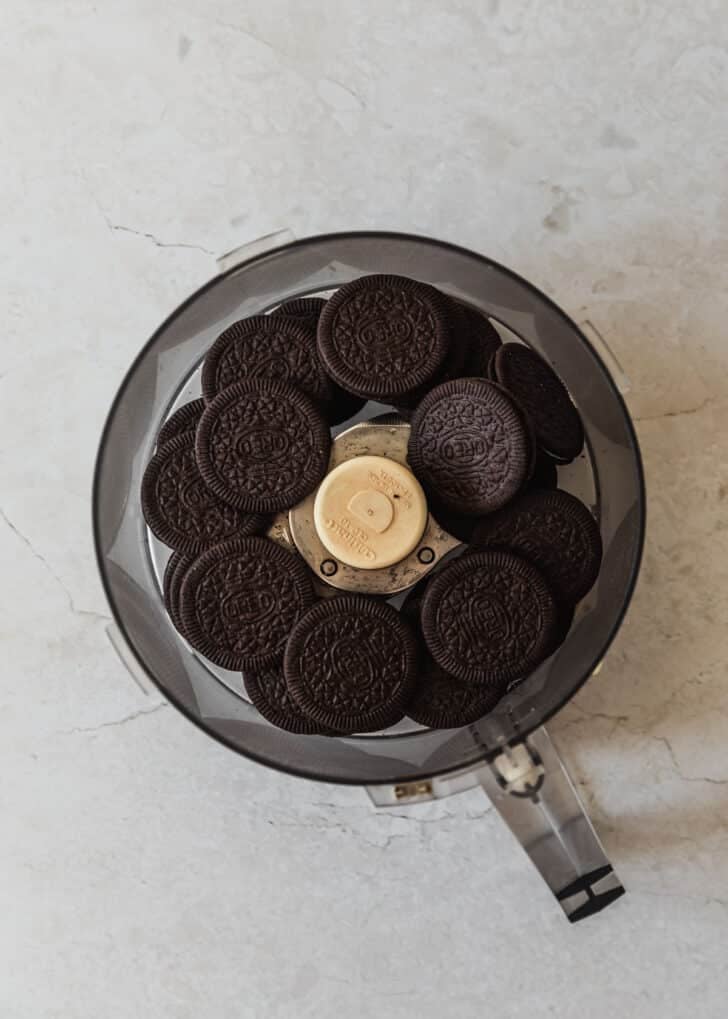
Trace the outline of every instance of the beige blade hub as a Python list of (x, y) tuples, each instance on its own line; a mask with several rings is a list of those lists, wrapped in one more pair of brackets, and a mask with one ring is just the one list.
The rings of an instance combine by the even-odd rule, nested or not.
[(427, 573), (460, 543), (442, 529), (429, 513), (424, 492), (407, 464), (409, 425), (396, 416), (390, 415), (352, 426), (334, 439), (328, 473), (315, 493), (275, 520), (268, 533), (272, 539), (296, 548), (312, 569), (318, 593), (323, 597), (343, 590), (387, 596), (409, 588)]
[(340, 561), (358, 569), (369, 570), (387, 567), (407, 557), (417, 546), (425, 529), (428, 514), (425, 494), (416, 478), (405, 466), (381, 456), (364, 455), (345, 461), (328, 474), (317, 491), (314, 506), (314, 523), (317, 533), (327, 550)]

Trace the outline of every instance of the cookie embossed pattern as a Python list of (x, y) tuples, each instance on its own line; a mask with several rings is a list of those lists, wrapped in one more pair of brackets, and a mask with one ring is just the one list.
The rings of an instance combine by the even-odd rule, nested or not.
[(382, 275), (365, 277), (340, 288), (321, 313), (318, 325), (318, 345), (325, 367), (333, 379), (344, 389), (367, 398), (389, 400), (416, 389), (432, 378), (445, 360), (450, 340), (447, 328), (447, 302), (435, 289), (408, 278)]
[(443, 384), (432, 390), (418, 406), (413, 416), (409, 455), (414, 472), (447, 508), (475, 517), (494, 511), (507, 503), (520, 489), (526, 480), (530, 455), (529, 437), (518, 410), (506, 394), (484, 379), (462, 379)]

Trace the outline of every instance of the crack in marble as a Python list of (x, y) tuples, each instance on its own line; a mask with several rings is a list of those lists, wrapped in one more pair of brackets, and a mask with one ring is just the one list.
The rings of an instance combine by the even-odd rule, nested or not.
[(707, 397), (695, 406), (666, 411), (653, 415), (639, 416), (633, 415), (633, 421), (642, 423), (658, 421), (667, 418), (673, 418), (685, 416), (690, 416), (699, 413), (714, 402), (713, 397)]
[(324, 79), (335, 85), (351, 96), (360, 106), (362, 110), (366, 110), (367, 106), (365, 101), (355, 90), (348, 86), (340, 80), (336, 78), (329, 77)]
[[(615, 723), (615, 729), (620, 727), (633, 736), (643, 737), (663, 744), (668, 752), (674, 772), (680, 780), (690, 783), (704, 783), (716, 785), (728, 785), (728, 778), (718, 778), (711, 776), (691, 776), (684, 773), (669, 739), (662, 735), (657, 735), (649, 732), (645, 729), (636, 729), (628, 726), (629, 716), (621, 715), (612, 715), (602, 712), (590, 712), (574, 703), (572, 706), (582, 713), (583, 717), (601, 720), (607, 720)], [(564, 723), (561, 727), (561, 732), (583, 720), (581, 719), (572, 719)]]
[(704, 686), (704, 677), (716, 666), (721, 663), (711, 663), (711, 665), (702, 669), (695, 675), (687, 678), (677, 686), (660, 708), (661, 715), (665, 716), (675, 701), (681, 697), (686, 688), (693, 686)]
[[(315, 832), (337, 831), (360, 840), (363, 844), (380, 851), (388, 851), (394, 842), (401, 840), (411, 841), (412, 832), (393, 832), (378, 840), (373, 839), (370, 833), (364, 832), (358, 827), (320, 815), (290, 819), (267, 818), (265, 823), (274, 828), (306, 829)], [(440, 825), (444, 821), (461, 819), (467, 821), (478, 820), (490, 813), (494, 808), (490, 805), (482, 811), (460, 815), (448, 813), (436, 818), (419, 818), (409, 815), (388, 813), (388, 808), (372, 808), (372, 812), (366, 815), (382, 818), (388, 816), (409, 822), (416, 826), (420, 834), (427, 825)], [(309, 806), (330, 809), (352, 811), (351, 807), (317, 801)], [(446, 826), (442, 829), (447, 832), (453, 832), (452, 826)]]
[(115, 232), (123, 232), (146, 239), (151, 240), (156, 247), (163, 248), (174, 248), (194, 250), (214, 257), (215, 253), (201, 245), (192, 244), (180, 242), (165, 242), (160, 240), (153, 234), (149, 232), (137, 230), (120, 224), (115, 224), (102, 213), (110, 231)]
[(229, 30), (242, 35), (263, 46), (274, 52), (278, 52), (276, 48), (273, 44), (249, 30), (239, 25), (219, 19), (216, 19), (214, 23), (219, 27)]
[(435, 818), (419, 818), (415, 816), (399, 813), (391, 813), (389, 808), (385, 807), (377, 809), (387, 816), (393, 817), (414, 822), (421, 825), (437, 824), (447, 820), (457, 820), (476, 821), (481, 819), (492, 812), (494, 806), (490, 805), (482, 810), (474, 813), (470, 812), (463, 815), (447, 812), (440, 816)]
[(376, 844), (384, 851), (388, 850), (394, 841), (404, 839), (409, 841), (409, 834), (396, 833), (386, 837), (383, 843)]
[[(614, 715), (603, 712), (592, 712), (576, 704), (572, 705), (585, 716), (591, 718), (607, 720), (612, 721), (618, 724), (627, 723), (629, 720), (629, 716), (625, 715)], [(575, 718), (574, 722), (579, 722)], [(573, 724), (567, 722), (566, 725)]]
[(266, 822), (270, 827), (286, 829), (306, 829), (316, 832), (336, 831), (347, 836), (353, 835), (366, 843), (376, 848), (381, 848), (381, 843), (372, 842), (360, 833), (349, 826), (340, 822), (328, 822), (327, 819), (319, 816), (309, 817), (304, 817), (294, 820), (285, 820), (278, 818), (267, 818)]
[(705, 783), (717, 785), (728, 785), (728, 778), (722, 779), (709, 776), (691, 776), (685, 775), (679, 763), (675, 752), (670, 741), (667, 737), (659, 735), (650, 735), (649, 739), (662, 743), (668, 752), (670, 758), (674, 769), (681, 780), (691, 783)]
[(10, 520), (5, 512), (0, 507), (0, 517), (6, 525), (26, 547), (37, 560), (42, 563), (47, 572), (64, 593), (68, 602), (68, 606), (72, 614), (79, 617), (85, 617), (110, 622), (112, 618), (105, 614), (78, 608), (70, 591), (64, 582), (44, 556), (38, 552), (28, 537)]
[(170, 706), (167, 702), (162, 702), (149, 709), (141, 709), (134, 712), (119, 719), (110, 720), (91, 727), (76, 727), (66, 730), (57, 730), (55, 735), (69, 735), (83, 733), (94, 733), (106, 728), (122, 726), (139, 718), (148, 715), (154, 714)]
[[(379, 816), (394, 818), (411, 822), (420, 825), (438, 824), (448, 820), (457, 820), (476, 821), (483, 818), (492, 812), (493, 808), (492, 804), (488, 804), (483, 810), (461, 814), (446, 812), (434, 818), (422, 818), (412, 814), (398, 812), (387, 806), (374, 806), (362, 808), (374, 812)], [(340, 810), (363, 809), (360, 807), (355, 807), (323, 801), (317, 801), (309, 804), (313, 807), (334, 810)]]

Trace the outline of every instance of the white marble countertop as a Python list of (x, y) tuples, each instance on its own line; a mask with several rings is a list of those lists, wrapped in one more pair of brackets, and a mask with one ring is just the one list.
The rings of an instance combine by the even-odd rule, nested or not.
[[(728, 16), (721, 0), (621, 0), (609, 5), (563, 0), (345, 0), (339, 3), (217, 0), (5, 0), (0, 11), (0, 104), (5, 152), (0, 163), (1, 463), (0, 748), (0, 1015), (5, 1019), (229, 1019), (519, 1016), (725, 1017), (728, 993), (724, 951), (728, 932), (728, 643), (728, 464), (724, 420), (728, 405)], [(470, 246), (514, 267), (603, 335), (622, 364), (646, 462), (650, 497), (649, 539), (638, 596), (604, 667), (551, 726), (629, 894), (597, 917), (571, 927), (495, 812), (473, 792), (425, 807), (375, 813), (360, 790), (315, 785), (261, 769), (212, 743), (160, 699), (135, 687), (109, 646), (90, 533), (90, 479), (100, 428), (123, 372), (154, 327), (215, 269), (213, 255), (286, 225), (298, 234), (371, 227), (423, 232)]]

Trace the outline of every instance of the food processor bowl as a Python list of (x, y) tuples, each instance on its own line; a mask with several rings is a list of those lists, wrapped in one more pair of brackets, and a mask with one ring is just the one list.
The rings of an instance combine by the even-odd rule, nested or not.
[[(598, 667), (623, 619), (636, 582), (644, 536), (645, 499), (641, 461), (636, 437), (620, 392), (594, 347), (571, 319), (541, 292), (509, 269), (464, 248), (424, 237), (390, 233), (361, 232), (314, 236), (259, 253), (213, 278), (167, 318), (139, 353), (117, 392), (104, 428), (96, 466), (93, 495), (93, 524), (99, 569), (111, 610), (124, 642), (146, 674), (170, 702), (207, 733), (235, 751), (265, 765), (308, 778), (332, 782), (409, 789), (415, 799), (431, 777), (465, 773), (518, 747), (556, 713)], [(559, 468), (559, 487), (572, 492), (591, 508), (601, 531), (604, 553), (599, 579), (578, 608), (565, 643), (530, 676), (512, 686), (494, 710), (478, 723), (460, 729), (428, 730), (406, 721), (383, 733), (337, 737), (298, 735), (278, 729), (261, 717), (246, 697), (241, 676), (217, 669), (190, 648), (172, 626), (161, 596), (161, 579), (167, 552), (148, 531), (140, 507), (140, 482), (162, 422), (181, 404), (200, 395), (200, 365), (207, 349), (223, 329), (241, 317), (268, 312), (282, 302), (296, 297), (327, 296), (342, 284), (371, 273), (398, 274), (427, 282), (489, 316), (505, 340), (521, 340), (542, 354), (566, 384), (580, 412), (586, 435), (585, 449), (574, 463)], [(337, 427), (338, 432), (392, 409), (370, 402), (355, 418)]]

